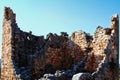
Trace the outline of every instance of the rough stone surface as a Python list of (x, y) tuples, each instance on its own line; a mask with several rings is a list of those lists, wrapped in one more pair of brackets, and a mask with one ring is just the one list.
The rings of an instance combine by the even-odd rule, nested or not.
[(117, 80), (118, 74), (117, 76), (118, 68), (118, 38), (119, 18), (117, 14), (116, 14), (111, 17), (111, 21), (110, 28), (103, 28), (99, 26), (97, 28), (93, 36), (81, 30), (73, 32), (71, 36), (69, 38), (69, 35), (65, 32), (61, 32), (61, 34), (59, 35), (51, 33), (48, 34), (45, 40), (44, 36), (36, 36), (32, 34), (32, 31), (28, 32), (22, 31), (17, 25), (16, 21), (16, 17), (12, 10), (10, 8), (6, 7), (5, 6), (2, 28), (2, 60), (1, 79), (4, 80), (56, 80), (82, 80), (86, 79), (91, 80), (107, 80), (105, 79), (112, 80)]
[(72, 79), (73, 80), (92, 80), (92, 75), (89, 73), (77, 73), (79, 74), (75, 74)]

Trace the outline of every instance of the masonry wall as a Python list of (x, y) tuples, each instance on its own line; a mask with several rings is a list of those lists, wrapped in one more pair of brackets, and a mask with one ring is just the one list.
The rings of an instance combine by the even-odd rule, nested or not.
[[(68, 34), (64, 32), (61, 32), (61, 35), (50, 33), (45, 37), (47, 37), (45, 40), (43, 36), (37, 36), (33, 35), (31, 31), (29, 32), (25, 32), (21, 30), (20, 29), (17, 25), (16, 22), (15, 15), (10, 8), (5, 7), (4, 11), (3, 26), (2, 25), (3, 29), (2, 37), (3, 35), (2, 46), (2, 79), (6, 79), (4, 80), (11, 79), (33, 79), (37, 79), (44, 75), (44, 73), (55, 73), (56, 70), (60, 70), (65, 69), (63, 70), (70, 69), (71, 69), (73, 65), (74, 64), (80, 60), (85, 56), (83, 51), (82, 50), (79, 45), (75, 44), (75, 42), (69, 39)], [(85, 37), (84, 35), (83, 39)], [(86, 42), (85, 44), (87, 44)], [(67, 64), (69, 65), (66, 65)]]
[[(44, 39), (44, 36), (36, 36), (32, 34), (32, 31), (28, 32), (27, 32), (20, 30), (20, 29), (16, 23), (16, 17), (12, 10), (10, 8), (6, 7), (5, 6), (3, 18), (2, 33), (2, 66), (1, 79), (4, 80), (14, 80), (18, 79), (29, 80), (33, 80), (43, 78), (48, 79), (67, 80), (76, 79), (76, 77), (81, 78), (81, 77), (85, 79), (100, 79), (102, 80), (107, 79), (112, 80), (117, 79), (117, 74), (114, 72), (117, 72), (118, 64), (118, 36), (119, 20), (118, 15), (116, 15), (112, 16), (111, 21), (110, 28), (103, 28), (99, 26), (97, 28), (93, 36), (81, 30), (73, 32), (71, 36), (70, 36), (65, 32), (61, 32), (61, 34), (59, 35), (51, 33), (49, 33)], [(86, 76), (81, 75), (77, 75), (80, 73), (81, 74), (85, 73)], [(112, 65), (114, 64), (115, 66)]]
[(12, 64), (12, 47), (11, 42), (12, 44), (12, 36), (13, 32), (12, 28), (13, 30), (12, 26), (15, 25), (15, 15), (10, 8), (6, 8), (5, 6), (4, 11), (4, 15), (2, 27), (2, 60), (1, 75), (1, 79), (4, 80), (10, 80), (15, 78)]

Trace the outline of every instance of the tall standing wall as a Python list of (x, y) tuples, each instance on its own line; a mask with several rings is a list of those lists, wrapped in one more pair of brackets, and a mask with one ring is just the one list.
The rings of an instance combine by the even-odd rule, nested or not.
[(5, 6), (4, 11), (3, 19), (2, 30), (2, 64), (1, 75), (1, 79), (4, 80), (11, 80), (15, 78), (14, 73), (14, 69), (12, 65), (12, 58), (11, 60), (12, 56), (12, 40), (13, 36), (12, 38), (13, 32), (13, 28), (16, 23), (15, 22), (15, 18), (16, 16), (15, 15), (10, 8), (6, 8)]

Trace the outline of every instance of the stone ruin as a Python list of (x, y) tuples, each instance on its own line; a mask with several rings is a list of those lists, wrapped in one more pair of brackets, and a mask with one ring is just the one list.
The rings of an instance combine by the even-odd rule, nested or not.
[(119, 18), (117, 14), (116, 14), (111, 17), (111, 21), (110, 28), (104, 28), (100, 26), (98, 26), (93, 36), (81, 30), (73, 32), (71, 36), (70, 36), (65, 32), (61, 32), (61, 35), (50, 33), (44, 39), (44, 36), (37, 36), (33, 35), (31, 31), (29, 32), (21, 31), (16, 22), (16, 16), (13, 12), (9, 7), (5, 7), (4, 10), (3, 20), (2, 25), (2, 63), (1, 76), (1, 80), (118, 80), (118, 52), (119, 46), (118, 42), (119, 38), (118, 33), (119, 35)]

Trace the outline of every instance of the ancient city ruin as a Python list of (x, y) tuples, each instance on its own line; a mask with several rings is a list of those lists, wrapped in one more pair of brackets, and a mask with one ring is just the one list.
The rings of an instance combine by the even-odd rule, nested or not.
[(118, 78), (118, 52), (119, 46), (118, 42), (119, 19), (118, 15), (116, 14), (111, 17), (111, 20), (110, 27), (106, 28), (99, 26), (96, 29), (93, 36), (81, 30), (73, 32), (70, 36), (65, 32), (61, 32), (61, 35), (50, 33), (44, 39), (44, 36), (37, 36), (33, 35), (31, 31), (29, 32), (21, 31), (16, 22), (16, 15), (9, 7), (5, 7), (4, 10), (3, 20), (2, 27), (2, 63), (1, 76), (1, 80), (117, 80)]

